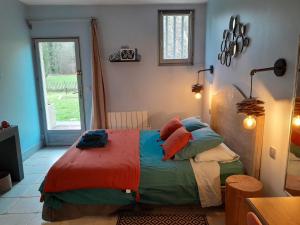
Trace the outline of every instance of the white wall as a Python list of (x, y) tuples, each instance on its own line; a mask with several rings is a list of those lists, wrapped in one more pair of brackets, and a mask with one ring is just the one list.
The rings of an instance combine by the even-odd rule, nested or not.
[[(266, 115), (262, 163), (261, 176), (267, 195), (284, 195), (283, 189), (284, 183), (289, 137), (289, 130), (291, 115), (291, 102), (293, 95), (296, 69), (297, 48), (300, 30), (300, 16), (299, 12), (300, 6), (300, 1), (296, 0), (288, 0), (284, 1), (278, 0), (221, 0), (208, 0), (207, 16), (206, 53), (206, 65), (214, 64), (216, 67), (215, 76), (207, 76), (206, 85), (207, 89), (211, 85), (210, 94), (207, 90), (203, 107), (203, 116), (209, 121), (209, 96), (221, 89), (223, 86), (234, 84), (238, 86), (249, 96), (250, 82), (249, 73), (251, 69), (256, 68), (272, 66), (277, 58), (286, 58), (288, 65), (288, 70), (286, 75), (281, 78), (275, 77), (272, 72), (257, 74), (254, 79), (254, 95), (265, 101)], [(248, 34), (251, 39), (251, 44), (244, 54), (236, 60), (234, 60), (230, 68), (221, 66), (217, 59), (217, 55), (219, 51), (222, 38), (223, 30), (228, 27), (229, 19), (231, 15), (236, 15), (240, 15), (242, 22), (249, 23), (250, 27)], [(268, 155), (270, 146), (274, 147), (278, 150), (276, 160), (271, 159)]]
[[(148, 110), (150, 113), (150, 120), (153, 128), (160, 128), (163, 123), (173, 115), (188, 116), (201, 114), (201, 101), (195, 100), (191, 91), (191, 86), (196, 80), (196, 72), (204, 63), (206, 4), (197, 4), (193, 5), (174, 5), (120, 6), (32, 6), (28, 7), (28, 13), (31, 18), (66, 18), (89, 17), (93, 16), (98, 18), (99, 26), (101, 33), (101, 40), (103, 48), (105, 80), (107, 94), (108, 110), (115, 111)], [(158, 66), (158, 9), (174, 9), (195, 9), (195, 45), (194, 66)], [(87, 123), (89, 122), (91, 98), (90, 31), (88, 22), (80, 21), (72, 22), (53, 22), (33, 23), (32, 37), (49, 37), (80, 36), (84, 82), (85, 102), (87, 118)], [(118, 50), (122, 45), (128, 45), (134, 48), (138, 48), (139, 52), (142, 56), (142, 62), (138, 63), (111, 63), (107, 61), (110, 54)]]

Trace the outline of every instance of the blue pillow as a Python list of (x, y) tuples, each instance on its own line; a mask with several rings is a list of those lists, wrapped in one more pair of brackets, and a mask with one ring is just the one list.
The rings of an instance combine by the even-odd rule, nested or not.
[(184, 126), (187, 130), (187, 131), (191, 132), (195, 130), (201, 129), (202, 128), (207, 127), (209, 126), (205, 123), (201, 122), (200, 118), (196, 117), (191, 117), (187, 118), (181, 121)]
[(194, 157), (198, 154), (216, 147), (222, 143), (224, 139), (218, 134), (214, 132), (211, 128), (207, 127), (205, 128), (199, 129), (192, 132), (193, 140), (189, 141), (189, 144), (179, 152), (175, 155), (175, 160), (186, 160)]

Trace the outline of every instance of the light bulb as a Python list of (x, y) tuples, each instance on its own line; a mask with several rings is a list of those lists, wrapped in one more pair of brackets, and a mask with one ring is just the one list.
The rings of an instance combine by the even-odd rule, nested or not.
[(202, 98), (202, 94), (200, 92), (195, 94), (195, 99), (199, 99), (198, 100)]
[(297, 127), (300, 127), (300, 115), (298, 115), (294, 117), (293, 120), (293, 125)]
[(256, 126), (256, 120), (254, 116), (249, 115), (249, 116), (246, 117), (243, 122), (244, 128), (250, 130), (254, 129)]

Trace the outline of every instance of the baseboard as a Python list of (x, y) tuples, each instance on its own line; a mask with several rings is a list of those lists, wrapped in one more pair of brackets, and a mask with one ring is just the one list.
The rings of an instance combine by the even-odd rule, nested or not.
[(41, 141), (40, 143), (34, 146), (23, 152), (22, 153), (22, 160), (24, 161), (30, 157), (35, 153), (40, 150), (43, 146), (43, 144)]

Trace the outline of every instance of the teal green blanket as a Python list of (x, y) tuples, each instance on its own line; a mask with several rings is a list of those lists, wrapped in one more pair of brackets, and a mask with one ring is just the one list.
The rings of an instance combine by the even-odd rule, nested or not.
[[(140, 140), (140, 149), (141, 171), (140, 185), (139, 190), (141, 198), (141, 203), (152, 204), (174, 205), (191, 204), (200, 204), (197, 185), (192, 168), (189, 161), (190, 160), (176, 161), (171, 160), (167, 161), (162, 161), (163, 153), (160, 141), (159, 143), (159, 132), (151, 130), (149, 131), (141, 131)], [(79, 190), (57, 193), (45, 194), (45, 202), (46, 206), (57, 209), (60, 208), (62, 202), (76, 204), (99, 205), (127, 205), (135, 203), (135, 194), (128, 194), (122, 191), (114, 190), (94, 189), (96, 190)], [(220, 164), (221, 172), (221, 183), (224, 184), (227, 177), (234, 174), (243, 174), (243, 164), (239, 161), (225, 164)]]
[(290, 152), (294, 154), (296, 157), (300, 158), (300, 146), (297, 145), (293, 143), (291, 143), (290, 148)]

